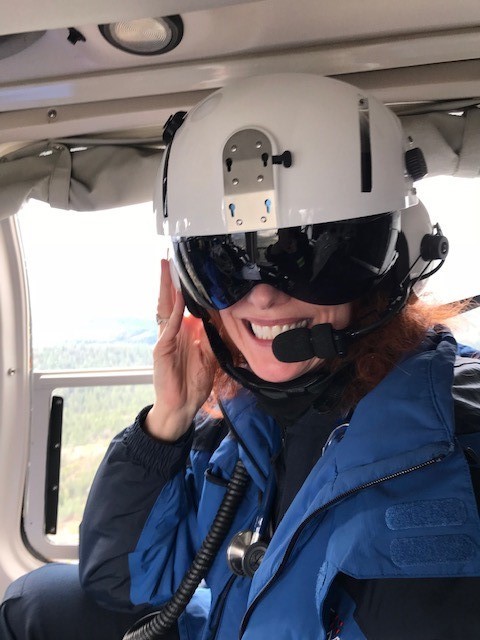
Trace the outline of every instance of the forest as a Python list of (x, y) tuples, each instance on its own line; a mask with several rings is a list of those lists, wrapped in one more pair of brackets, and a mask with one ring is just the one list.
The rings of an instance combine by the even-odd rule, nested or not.
[[(52, 536), (56, 544), (78, 544), (78, 530), (88, 492), (95, 473), (112, 438), (131, 424), (140, 410), (153, 402), (153, 385), (121, 385), (55, 389), (54, 394), (64, 399), (57, 535)], [(34, 365), (36, 370), (65, 370), (145, 368), (151, 366), (151, 344), (106, 343), (77, 342), (62, 346), (39, 349), (34, 352)]]

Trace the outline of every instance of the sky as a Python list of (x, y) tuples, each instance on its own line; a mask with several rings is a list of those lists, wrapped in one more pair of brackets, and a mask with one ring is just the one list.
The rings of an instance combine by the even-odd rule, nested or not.
[(164, 239), (156, 235), (154, 216), (151, 203), (102, 212), (69, 212), (52, 210), (48, 205), (31, 200), (19, 214), (22, 242), (26, 261), (31, 303), (34, 344), (41, 346), (74, 338), (91, 337), (91, 327), (96, 324), (101, 332), (99, 339), (108, 338), (108, 323), (113, 318), (139, 318), (154, 321), (158, 288), (161, 257), (166, 254)]
[(479, 266), (475, 259), (480, 249), (480, 179), (455, 178), (451, 177), (435, 177), (420, 181), (417, 185), (417, 193), (429, 212), (432, 222), (440, 224), (443, 234), (448, 238), (450, 246), (448, 257), (440, 271), (428, 281), (428, 286), (434, 293), (436, 299), (445, 302), (480, 294)]

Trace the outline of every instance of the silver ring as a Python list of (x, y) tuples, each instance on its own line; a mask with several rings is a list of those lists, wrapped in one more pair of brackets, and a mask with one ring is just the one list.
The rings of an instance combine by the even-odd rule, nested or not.
[(160, 325), (168, 322), (170, 318), (163, 318), (156, 314), (156, 321), (157, 325)]

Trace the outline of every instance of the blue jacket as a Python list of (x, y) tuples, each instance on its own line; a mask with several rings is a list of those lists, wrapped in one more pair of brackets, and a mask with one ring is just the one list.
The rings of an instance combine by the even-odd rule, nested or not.
[[(335, 578), (340, 572), (356, 578), (449, 577), (480, 576), (480, 523), (467, 462), (455, 435), (452, 393), (453, 366), (457, 351), (455, 340), (446, 332), (401, 363), (358, 404), (347, 428), (336, 432), (275, 531), (264, 559), (253, 579), (233, 576), (226, 563), (226, 545), (237, 531), (252, 529), (271, 468), (271, 460), (280, 447), (280, 430), (274, 420), (259, 411), (253, 397), (246, 392), (225, 403), (225, 411), (233, 430), (213, 454), (192, 450), (190, 467), (165, 480), (157, 469), (159, 495), (153, 495), (153, 484), (138, 460), (118, 460), (114, 444), (94, 485), (82, 527), (81, 542), (81, 570), (84, 586), (108, 606), (117, 606), (115, 599), (127, 582), (131, 603), (160, 605), (171, 597), (208, 531), (237, 460), (241, 458), (252, 480), (227, 538), (206, 579), (207, 589), (201, 589), (179, 622), (181, 638), (206, 638), (255, 640), (275, 638), (364, 640), (364, 636), (353, 619), (353, 602), (336, 585)], [(110, 507), (102, 514), (101, 506), (114, 485), (119, 489), (118, 511), (113, 521)], [(126, 528), (137, 532), (130, 548), (120, 548)], [(125, 507), (125, 495), (134, 485), (137, 498)], [(145, 515), (144, 501), (152, 506)], [(128, 449), (128, 436), (121, 444)]]

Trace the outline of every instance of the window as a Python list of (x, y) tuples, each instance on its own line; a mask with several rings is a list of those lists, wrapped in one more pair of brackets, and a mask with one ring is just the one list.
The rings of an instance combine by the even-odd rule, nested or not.
[[(131, 423), (140, 409), (154, 400), (151, 379), (151, 352), (157, 333), (155, 314), (159, 277), (160, 258), (166, 254), (163, 239), (156, 235), (151, 203), (109, 211), (91, 212), (57, 211), (42, 203), (30, 201), (18, 216), (28, 278), (31, 314), (32, 368), (32, 392), (33, 400), (31, 458), (24, 523), (28, 540), (37, 552), (50, 559), (75, 558), (78, 541), (78, 527), (91, 481), (112, 437)], [(59, 482), (50, 483), (45, 467), (50, 410), (53, 397), (63, 398), (63, 417), (60, 468), (48, 471), (59, 474)], [(51, 499), (59, 498), (56, 534), (45, 528), (45, 486)]]
[(43, 203), (31, 200), (19, 214), (20, 229), (27, 267), (32, 321), (33, 370), (51, 369), (56, 370), (151, 366), (150, 346), (154, 343), (156, 331), (154, 320), (162, 243), (156, 232), (151, 203), (109, 211), (87, 212), (56, 211)]
[(129, 425), (140, 408), (149, 404), (152, 400), (152, 391), (149, 384), (118, 385), (56, 388), (51, 396), (63, 398), (64, 412), (62, 426), (62, 440), (59, 485), (60, 491), (59, 496), (56, 534), (50, 537), (54, 544), (78, 544), (78, 529), (89, 489), (95, 473), (113, 436)]

